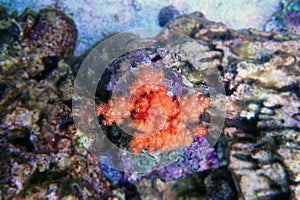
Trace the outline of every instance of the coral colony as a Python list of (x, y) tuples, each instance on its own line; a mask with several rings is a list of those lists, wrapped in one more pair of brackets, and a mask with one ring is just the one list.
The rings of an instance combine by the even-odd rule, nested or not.
[(110, 126), (114, 122), (121, 125), (126, 118), (131, 118), (132, 120), (129, 125), (136, 130), (130, 143), (130, 150), (134, 153), (139, 153), (143, 148), (150, 152), (157, 150), (175, 149), (184, 146), (189, 146), (193, 140), (193, 136), (202, 137), (206, 134), (206, 128), (199, 124), (199, 117), (209, 105), (209, 100), (198, 93), (179, 97), (169, 96), (167, 86), (164, 85), (164, 75), (162, 70), (155, 70), (143, 64), (142, 67), (132, 74), (135, 80), (129, 86), (129, 96), (117, 96), (108, 102), (107, 104), (103, 103), (97, 106), (95, 114), (104, 116), (102, 123)]
[[(215, 151), (206, 140), (207, 127), (203, 125), (199, 119), (209, 106), (209, 98), (203, 95), (202, 91), (187, 90), (183, 82), (182, 75), (175, 70), (171, 69), (159, 59), (154, 58), (163, 51), (170, 57), (174, 57), (164, 49), (160, 48), (153, 52), (149, 51), (139, 50), (131, 52), (111, 63), (107, 68), (110, 73), (110, 77), (105, 87), (107, 91), (113, 92), (108, 101), (99, 102), (96, 108), (96, 114), (99, 118), (102, 125), (110, 127), (118, 126), (130, 136), (131, 135), (127, 145), (121, 144), (127, 148), (134, 154), (123, 153), (121, 159), (124, 166), (125, 173), (123, 178), (131, 182), (135, 182), (143, 177), (149, 178), (158, 174), (165, 180), (174, 180), (189, 174), (205, 170), (210, 168), (219, 166), (220, 162)], [(114, 182), (122, 178), (118, 172), (112, 173), (113, 169), (103, 170), (107, 177)], [(108, 166), (103, 163), (101, 168), (106, 169)], [(116, 133), (106, 133), (114, 135)]]

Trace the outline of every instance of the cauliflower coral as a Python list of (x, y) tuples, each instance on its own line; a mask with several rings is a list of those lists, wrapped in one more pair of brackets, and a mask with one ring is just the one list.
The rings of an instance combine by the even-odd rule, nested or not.
[(174, 96), (168, 95), (168, 88), (164, 83), (165, 76), (163, 70), (141, 64), (140, 69), (136, 69), (132, 74), (131, 83), (129, 80), (127, 95), (116, 94), (110, 99), (108, 103), (102, 103), (96, 106), (96, 114), (103, 116), (102, 125), (111, 126), (114, 122), (119, 125), (122, 125), (129, 121), (128, 126), (134, 130), (133, 137), (129, 144), (130, 150), (134, 153), (139, 153), (144, 149), (150, 152), (157, 150), (165, 151), (178, 148), (184, 146), (188, 146), (192, 143), (194, 136), (199, 137), (203, 137), (207, 131), (205, 127), (199, 123), (199, 117), (209, 105), (209, 100), (199, 93), (189, 94), (178, 96)]

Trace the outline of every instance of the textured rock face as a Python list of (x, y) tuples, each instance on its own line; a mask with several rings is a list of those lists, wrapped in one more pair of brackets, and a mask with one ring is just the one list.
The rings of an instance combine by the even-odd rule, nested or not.
[[(0, 134), (3, 147), (0, 154), (8, 160), (0, 166), (6, 173), (2, 180), (3, 187), (2, 194), (6, 200), (11, 197), (44, 198), (57, 198), (81, 196), (85, 198), (92, 196), (97, 199), (107, 191), (109, 183), (103, 176), (97, 159), (86, 152), (78, 153), (76, 139), (77, 135), (72, 123), (71, 114), (71, 110), (68, 104), (70, 94), (67, 94), (65, 90), (62, 92), (56, 85), (60, 85), (66, 88), (70, 88), (71, 86), (66, 79), (72, 80), (73, 76), (70, 72), (70, 68), (65, 62), (61, 61), (56, 69), (46, 78), (39, 81), (33, 80), (23, 77), (1, 75), (1, 80), (8, 85), (1, 101), (2, 107), (7, 109), (1, 109), (1, 125)], [(78, 189), (70, 190), (75, 187)], [(73, 181), (77, 179), (81, 181)]]
[(299, 168), (298, 148), (299, 128), (299, 50), (299, 35), (281, 35), (251, 30), (244, 32), (238, 32), (227, 29), (224, 25), (206, 21), (200, 14), (195, 14), (176, 19), (168, 25), (188, 34), (202, 44), (212, 45), (214, 51), (218, 52), (220, 62), (218, 64), (223, 74), (223, 82), (226, 89), (227, 122), (224, 131), (224, 136), (227, 140), (228, 166), (237, 184), (240, 195), (247, 199), (268, 198), (299, 198), (298, 184)]
[[(44, 10), (39, 13), (35, 25), (16, 37), (12, 41), (2, 40), (0, 46), (4, 47), (8, 44), (18, 44), (21, 50), (7, 45), (8, 50), (1, 55), (1, 66), (0, 83), (1, 87), (0, 112), (1, 124), (0, 128), (1, 148), (1, 174), (1, 198), (6, 199), (19, 198), (38, 199), (47, 198), (51, 199), (78, 198), (86, 199), (90, 197), (98, 200), (108, 189), (110, 184), (103, 175), (97, 159), (86, 151), (78, 151), (80, 145), (76, 142), (77, 134), (72, 121), (70, 100), (72, 96), (72, 83), (75, 78), (70, 67), (62, 58), (74, 49), (75, 38), (71, 37), (72, 42), (65, 41), (64, 45), (61, 41), (70, 39), (63, 31), (75, 30), (74, 24), (60, 12), (52, 10)], [(31, 59), (36, 60), (40, 59), (44, 61), (38, 64), (42, 68), (36, 69), (36, 63), (26, 62)], [(10, 23), (10, 16), (6, 16), (6, 22)], [(2, 27), (4, 33), (10, 31)], [(23, 22), (15, 22), (23, 25)]]
[[(51, 9), (44, 9), (39, 11), (35, 20), (35, 22), (31, 28), (29, 29), (28, 33), (24, 33), (25, 37), (32, 43), (32, 47), (40, 50), (39, 54), (43, 54), (46, 57), (60, 57), (64, 55), (71, 54), (73, 53), (75, 47), (75, 43), (77, 38), (77, 31), (74, 22), (62, 12), (57, 10)], [(28, 18), (30, 16), (25, 16)]]
[(223, 199), (228, 200), (233, 199), (237, 199), (237, 194), (234, 187), (230, 173), (224, 168), (218, 168), (220, 169), (206, 171), (205, 173), (197, 174), (190, 175), (179, 180), (165, 182), (158, 178), (152, 180), (143, 179), (136, 184), (139, 191), (140, 191), (142, 199), (199, 199), (215, 199), (219, 200)]
[(14, 65), (25, 67), (27, 72), (30, 77), (35, 77), (40, 76), (45, 71), (49, 70), (46, 64), (59, 60), (68, 56), (73, 53), (77, 37), (77, 31), (74, 22), (62, 12), (54, 9), (44, 9), (36, 13), (29, 9), (27, 9), (18, 17), (11, 15), (12, 16), (7, 15), (1, 20), (5, 25), (1, 29), (4, 34), (9, 36), (2, 38), (3, 45), (1, 46), (1, 50), (7, 54), (2, 55), (3, 59), (0, 59), (0, 63), (5, 67), (7, 71)]

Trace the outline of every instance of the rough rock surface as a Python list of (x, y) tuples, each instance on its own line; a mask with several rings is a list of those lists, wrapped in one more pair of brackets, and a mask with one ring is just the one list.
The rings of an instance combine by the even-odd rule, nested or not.
[[(98, 159), (86, 151), (78, 151), (80, 145), (76, 140), (76, 131), (72, 122), (71, 109), (72, 83), (75, 78), (71, 68), (63, 59), (74, 47), (75, 41), (67, 47), (60, 43), (51, 44), (51, 50), (47, 49), (47, 44), (54, 42), (43, 38), (39, 33), (45, 30), (40, 29), (29, 32), (29, 38), (33, 37), (31, 41), (37, 42), (30, 46), (35, 48), (28, 51), (29, 46), (26, 46), (20, 35), (11, 41), (2, 37), (1, 46), (7, 45), (7, 49), (13, 54), (6, 52), (1, 56), (1, 66), (0, 83), (1, 87), (0, 112), (1, 164), (0, 168), (1, 174), (1, 198), (6, 199), (24, 198), (33, 199), (70, 199), (79, 198), (84, 199), (91, 198), (98, 199), (107, 193), (111, 184), (102, 174)], [(51, 26), (53, 32), (49, 33), (50, 36), (59, 36), (64, 37), (62, 32), (67, 30), (62, 28), (52, 28), (56, 25), (65, 25), (61, 20), (58, 24), (54, 21), (50, 22), (46, 20), (46, 24), (42, 22), (38, 24), (44, 27)], [(28, 62), (21, 62), (29, 58), (41, 59), (45, 62), (40, 63), (41, 68), (36, 69), (34, 63)], [(49, 14), (54, 14), (54, 19), (60, 19), (56, 11), (43, 11), (38, 15)], [(17, 43), (21, 49), (15, 49), (12, 45)], [(9, 32), (9, 29), (2, 28), (3, 33)], [(7, 20), (11, 16), (5, 16)], [(64, 15), (59, 12), (60, 17)], [(67, 21), (71, 23), (69, 17)], [(53, 59), (53, 55), (58, 57)], [(47, 54), (50, 52), (55, 54)]]
[(226, 122), (223, 136), (226, 140), (226, 151), (228, 167), (238, 188), (239, 196), (246, 199), (269, 198), (286, 198), (299, 199), (299, 167), (300, 161), (299, 156), (299, 110), (300, 106), (299, 99), (299, 51), (300, 37), (295, 35), (260, 32), (252, 29), (241, 32), (231, 30), (221, 23), (207, 22), (200, 13), (194, 14), (175, 19), (167, 27), (185, 32), (207, 48), (206, 58), (201, 63), (201, 67), (215, 67), (211, 63), (216, 60), (218, 68), (222, 74), (222, 80), (226, 89), (225, 103), (227, 110)]

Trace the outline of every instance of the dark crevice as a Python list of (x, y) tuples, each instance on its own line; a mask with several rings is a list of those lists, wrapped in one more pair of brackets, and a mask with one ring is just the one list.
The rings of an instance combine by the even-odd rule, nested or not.
[(10, 130), (8, 134), (8, 142), (13, 145), (26, 148), (27, 151), (32, 152), (33, 152), (35, 148), (30, 139), (30, 130), (26, 128), (22, 129), (18, 129)]
[(63, 130), (67, 130), (70, 125), (74, 124), (74, 122), (73, 118), (71, 118), (64, 120), (60, 125), (60, 129)]
[(152, 62), (156, 62), (162, 59), (163, 58), (159, 55), (156, 55), (155, 57), (151, 59)]
[(45, 70), (40, 73), (41, 74), (37, 75), (34, 77), (32, 78), (38, 81), (45, 79), (52, 73), (52, 71), (58, 68), (58, 64), (59, 58), (57, 57), (47, 57), (49, 58), (44, 58), (43, 61), (44, 67), (45, 65)]
[(62, 102), (66, 105), (71, 109), (72, 107), (72, 99), (66, 99), (68, 100), (65, 100)]
[(0, 101), (3, 99), (8, 89), (8, 88), (7, 84), (6, 84), (2, 82), (0, 82)]
[(292, 92), (296, 95), (297, 95), (298, 98), (300, 98), (300, 89), (298, 81), (297, 83), (292, 84), (287, 86), (281, 87), (283, 88), (278, 89), (278, 92)]
[(248, 120), (245, 118), (239, 117), (232, 120), (227, 119), (225, 120), (226, 126), (232, 127), (230, 126), (232, 126), (237, 128), (242, 131), (250, 134), (254, 136), (259, 136), (259, 130), (257, 126), (257, 120)]

